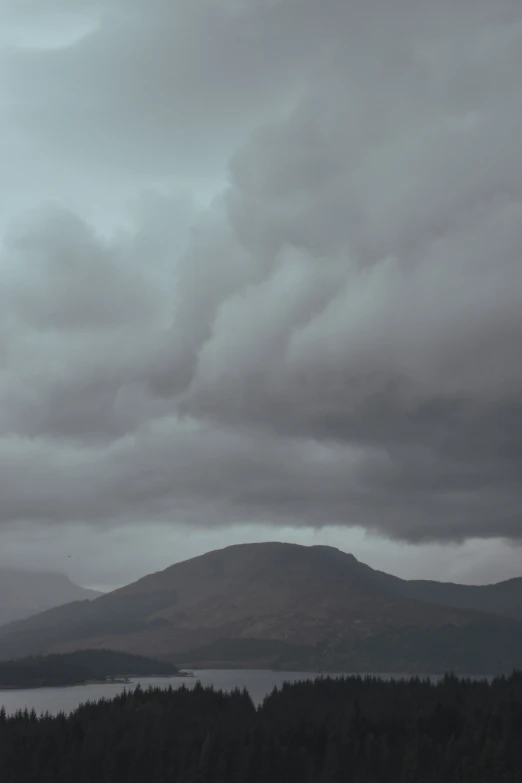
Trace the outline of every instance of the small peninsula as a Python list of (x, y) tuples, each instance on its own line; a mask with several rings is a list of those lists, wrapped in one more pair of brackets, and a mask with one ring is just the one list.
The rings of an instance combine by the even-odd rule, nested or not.
[(146, 657), (108, 650), (81, 650), (69, 653), (41, 655), (0, 662), (0, 690), (67, 686), (94, 683), (126, 682), (130, 677), (149, 676), (185, 676), (174, 664)]

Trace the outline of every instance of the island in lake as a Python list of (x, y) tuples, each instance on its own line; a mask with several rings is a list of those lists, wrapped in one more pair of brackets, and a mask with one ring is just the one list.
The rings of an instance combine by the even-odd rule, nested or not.
[(157, 676), (187, 676), (186, 672), (181, 672), (174, 664), (146, 657), (108, 650), (81, 650), (69, 653), (32, 656), (14, 660), (0, 661), (0, 689), (13, 689), (68, 686), (98, 682), (126, 682), (132, 677)]

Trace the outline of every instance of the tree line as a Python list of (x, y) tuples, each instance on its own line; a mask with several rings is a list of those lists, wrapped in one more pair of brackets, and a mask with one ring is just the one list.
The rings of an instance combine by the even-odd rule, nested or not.
[(448, 675), (436, 683), (420, 678), (387, 681), (373, 677), (319, 678), (315, 681), (287, 684), (271, 692), (257, 709), (246, 689), (226, 693), (196, 683), (194, 688), (131, 690), (109, 700), (84, 704), (70, 715), (41, 715), (25, 710), (9, 716), (0, 710), (0, 773), (3, 783), (186, 783), (447, 783), (522, 783), (522, 673), (490, 681), (463, 679)]

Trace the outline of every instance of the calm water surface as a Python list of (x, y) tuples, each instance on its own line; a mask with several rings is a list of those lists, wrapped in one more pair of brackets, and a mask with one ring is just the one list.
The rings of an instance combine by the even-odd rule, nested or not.
[[(50, 688), (0, 691), (0, 707), (4, 707), (7, 713), (12, 713), (19, 709), (34, 709), (39, 714), (46, 711), (52, 714), (60, 712), (70, 712), (86, 701), (96, 701), (103, 698), (111, 698), (120, 693), (126, 688), (131, 689), (138, 683), (144, 688), (150, 685), (158, 687), (180, 687), (184, 684), (188, 687), (193, 687), (198, 680), (205, 685), (211, 684), (220, 689), (227, 690), (246, 687), (255, 703), (260, 703), (263, 699), (275, 686), (279, 686), (286, 682), (315, 679), (318, 675), (314, 673), (298, 672), (279, 672), (268, 670), (200, 670), (195, 672), (193, 678), (166, 677), (156, 678), (138, 678), (125, 685), (121, 684), (99, 684), (58, 688)], [(393, 675), (379, 675), (387, 678)]]

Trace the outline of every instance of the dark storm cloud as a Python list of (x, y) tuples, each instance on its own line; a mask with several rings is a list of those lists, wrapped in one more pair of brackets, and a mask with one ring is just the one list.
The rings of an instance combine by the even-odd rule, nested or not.
[[(138, 522), (220, 527), (232, 524), (357, 526), (409, 541), (462, 540), (472, 536), (522, 538), (522, 361), (522, 160), (518, 149), (522, 131), (522, 10), (518, 4), (371, 2), (359, 7), (345, 2), (176, 2), (113, 1), (91, 10), (92, 29), (74, 43), (48, 49), (20, 48), (10, 54), (10, 121), (34, 123), (31, 132), (57, 161), (79, 160), (78, 179), (92, 166), (125, 188), (127, 175), (146, 185), (155, 172), (175, 178), (177, 166), (198, 178), (233, 151), (222, 193), (209, 209), (185, 208), (175, 199), (146, 194), (133, 214), (133, 227), (106, 238), (69, 210), (53, 209), (11, 228), (3, 242), (1, 303), (0, 519), (5, 523), (68, 522), (115, 526)], [(78, 13), (91, 13), (77, 0)]]

